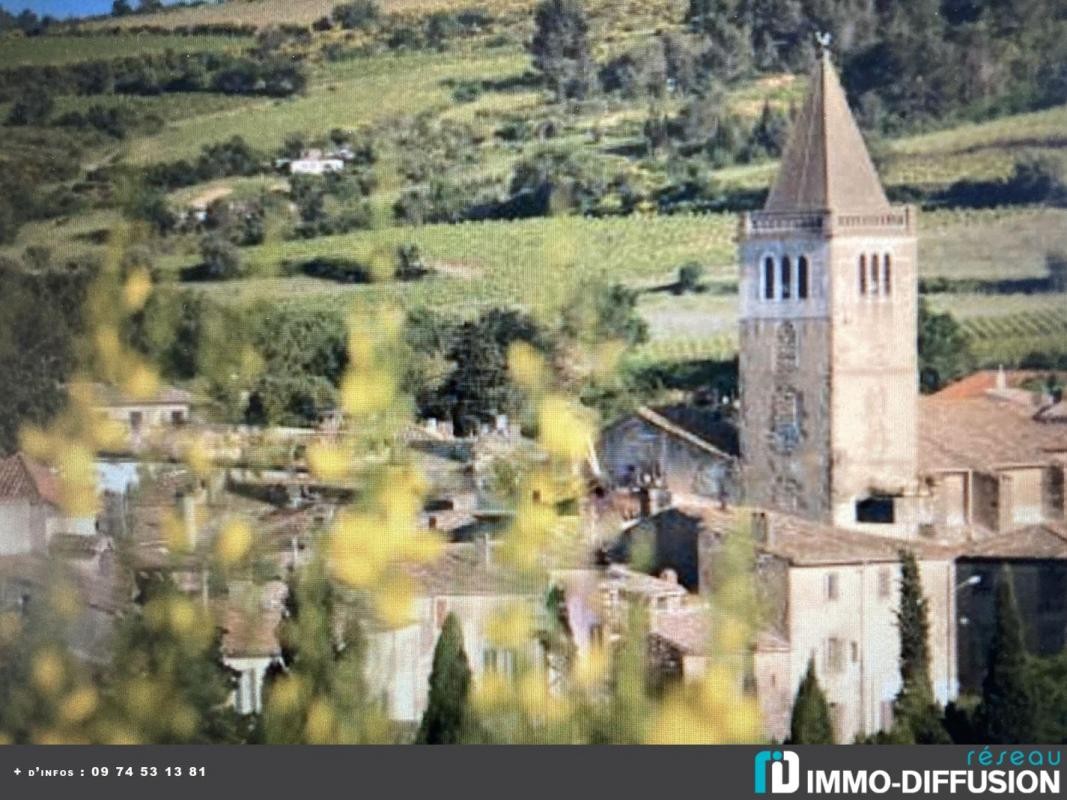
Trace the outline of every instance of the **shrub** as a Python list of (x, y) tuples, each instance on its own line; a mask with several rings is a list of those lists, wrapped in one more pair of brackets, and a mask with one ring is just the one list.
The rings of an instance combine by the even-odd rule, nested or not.
[(216, 280), (227, 280), (242, 277), (244, 272), (239, 253), (236, 247), (222, 236), (216, 235), (210, 235), (203, 238), (200, 245), (200, 249), (205, 277)]
[(697, 292), (702, 289), (701, 280), (705, 273), (705, 269), (703, 265), (695, 262), (690, 262), (683, 265), (679, 268), (676, 289), (676, 294), (683, 294), (689, 292)]
[(380, 7), (372, 0), (353, 0), (355, 1), (334, 7), (331, 13), (332, 19), (340, 25), (343, 29), (350, 30), (354, 29), (367, 30), (374, 26), (380, 18)]

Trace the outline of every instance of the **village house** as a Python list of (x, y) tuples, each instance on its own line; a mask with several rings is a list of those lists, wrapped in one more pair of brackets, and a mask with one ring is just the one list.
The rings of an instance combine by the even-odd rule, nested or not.
[(597, 449), (597, 457), (602, 476), (610, 485), (617, 487), (658, 487), (676, 496), (697, 495), (734, 503), (739, 497), (739, 465), (736, 425), (722, 417), (722, 410), (677, 406), (655, 408), (642, 407), (608, 426), (601, 433)]
[(1008, 376), (1001, 371), (987, 389), (982, 373), (920, 400), (919, 438), (921, 472), (933, 486), (937, 501), (932, 522), (938, 532), (963, 531), (971, 538), (981, 538), (1019, 528), (1064, 520), (1064, 477), (1067, 466), (1067, 428), (1056, 414), (1057, 401), (1043, 392), (1009, 386)]
[(147, 433), (182, 426), (190, 422), (193, 399), (190, 393), (174, 387), (164, 386), (147, 398), (133, 397), (106, 384), (93, 384), (94, 410), (99, 414), (122, 425), (125, 432), (135, 440)]
[(311, 149), (304, 152), (300, 158), (291, 160), (287, 164), (290, 174), (295, 175), (323, 175), (329, 173), (335, 173), (343, 171), (345, 163), (344, 159), (338, 155), (324, 154), (320, 149)]
[[(724, 510), (713, 504), (666, 509), (627, 531), (628, 551), (641, 550), (654, 572), (669, 571), (710, 601), (724, 583), (722, 547), (730, 534), (751, 536), (756, 563), (756, 590), (763, 622), (752, 643), (751, 664), (747, 668), (749, 684), (763, 710), (764, 735), (779, 740), (787, 736), (792, 699), (811, 659), (830, 703), (837, 741), (846, 743), (890, 726), (892, 702), (899, 688), (899, 637), (895, 614), (899, 604), (901, 541), (813, 522), (794, 515), (748, 508)], [(935, 694), (942, 704), (958, 696), (959, 681), (956, 672), (956, 548), (927, 542), (907, 543), (918, 559), (923, 590), (929, 604), (931, 673)], [(682, 614), (650, 617), (661, 670), (690, 681), (702, 676), (711, 643), (707, 615), (694, 614), (692, 603), (681, 606)]]
[(90, 538), (96, 535), (96, 521), (93, 515), (73, 517), (64, 512), (61, 502), (60, 482), (58, 476), (47, 467), (35, 462), (22, 452), (0, 460), (0, 555), (7, 555), (45, 552), (56, 537), (63, 535)]

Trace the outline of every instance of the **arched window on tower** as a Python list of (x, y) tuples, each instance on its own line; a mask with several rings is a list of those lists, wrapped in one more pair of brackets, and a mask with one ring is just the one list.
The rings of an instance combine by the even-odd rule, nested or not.
[(775, 296), (774, 286), (775, 282), (775, 262), (772, 256), (767, 256), (764, 262), (764, 291), (763, 295), (765, 300), (773, 300)]
[(781, 260), (781, 295), (782, 299), (790, 299), (792, 288), (792, 276), (791, 261), (788, 256), (783, 256)]
[(858, 266), (858, 276), (859, 292), (862, 296), (867, 294), (867, 263), (866, 256), (861, 254), (859, 257)]
[(891, 264), (891, 259), (890, 254), (887, 253), (883, 255), (883, 291), (886, 296), (890, 296), (892, 287)]
[(802, 300), (808, 298), (809, 288), (808, 289), (809, 282), (808, 261), (805, 256), (799, 256), (797, 263), (797, 297)]
[(879, 258), (877, 254), (871, 254), (870, 269), (870, 290), (872, 295), (878, 295), (880, 292)]

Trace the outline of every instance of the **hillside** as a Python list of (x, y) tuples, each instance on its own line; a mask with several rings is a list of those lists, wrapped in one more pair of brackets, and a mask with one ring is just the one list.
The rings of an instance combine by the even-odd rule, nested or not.
[[(48, 111), (28, 124), (8, 125), (7, 163), (34, 173), (35, 191), (63, 197), (63, 211), (27, 214), (0, 249), (4, 256), (36, 264), (106, 257), (114, 248), (113, 230), (133, 212), (152, 230), (142, 237), (158, 285), (241, 309), (261, 301), (341, 311), (356, 298), (471, 317), (492, 306), (550, 312), (595, 283), (618, 282), (637, 293), (636, 309), (649, 326), (649, 341), (630, 351), (632, 364), (658, 366), (725, 359), (735, 350), (736, 213), (756, 205), (773, 176), (790, 112), (805, 90), (804, 71), (765, 70), (725, 83), (702, 83), (683, 3), (588, 4), (590, 53), (597, 90), (580, 99), (553, 97), (525, 49), (534, 29), (532, 2), (505, 0), (468, 7), (443, 0), (383, 0), (368, 19), (310, 27), (336, 6), (316, 0), (249, 0), (84, 22), (73, 35), (56, 31), (29, 38), (8, 34), (0, 53), (0, 73), (6, 75), (0, 119), (16, 116), (21, 75), (50, 80)], [(1021, 363), (1035, 353), (1064, 354), (1067, 297), (1046, 281), (1046, 258), (1067, 248), (1067, 209), (1034, 193), (1028, 163), (1052, 176), (1067, 163), (1067, 104), (870, 133), (870, 147), (891, 196), (921, 204), (920, 272), (934, 308), (952, 311), (974, 338), (981, 363)], [(348, 165), (341, 179), (291, 179), (282, 163), (309, 149), (332, 148), (331, 140), (366, 150), (366, 160)], [(202, 281), (205, 239), (228, 239), (242, 274), (230, 281)], [(413, 245), (419, 259), (417, 279), (367, 281), (369, 265)], [(279, 63), (299, 73), (299, 87), (272, 88), (254, 75), (233, 89), (233, 73), (275, 70)], [(696, 292), (676, 294), (679, 268), (690, 263), (703, 268)], [(114, 71), (97, 89), (79, 84), (75, 71)]]

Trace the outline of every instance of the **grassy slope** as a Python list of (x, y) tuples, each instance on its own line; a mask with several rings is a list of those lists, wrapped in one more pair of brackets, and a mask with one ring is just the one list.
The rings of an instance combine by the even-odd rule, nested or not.
[[(340, 4), (341, 0), (232, 0), (234, 1), (189, 8), (178, 7), (151, 14), (140, 14), (118, 19), (110, 18), (94, 20), (83, 24), (84, 28), (149, 26), (172, 28), (181, 26), (231, 24), (263, 26), (286, 24), (309, 25), (317, 19), (329, 15), (333, 7)], [(410, 13), (421, 13), (458, 7), (455, 0), (379, 0), (379, 4), (385, 12)], [(496, 10), (530, 8), (534, 0), (492, 0), (484, 4)]]
[(120, 37), (102, 36), (74, 36), (48, 35), (29, 38), (13, 36), (0, 37), (0, 69), (22, 66), (59, 65), (94, 60), (109, 60), (133, 54), (159, 54), (171, 49), (176, 53), (237, 50), (248, 46), (251, 41), (250, 37), (212, 36), (190, 36), (137, 33)]
[[(345, 302), (355, 297), (468, 309), (487, 302), (553, 302), (593, 273), (645, 287), (668, 283), (684, 260), (702, 260), (715, 282), (734, 279), (733, 217), (714, 216), (593, 220), (559, 219), (379, 230), (304, 242), (275, 242), (243, 252), (256, 277), (222, 286), (199, 287), (231, 302), (298, 297)], [(58, 98), (60, 110), (93, 102), (143, 104), (168, 121), (161, 134), (133, 139), (120, 148), (129, 162), (146, 163), (195, 155), (202, 145), (239, 134), (258, 147), (275, 148), (290, 131), (320, 134), (335, 126), (351, 128), (424, 112), (467, 123), (488, 135), (508, 118), (539, 119), (551, 114), (566, 121), (562, 142), (607, 150), (639, 140), (645, 104), (607, 102), (574, 118), (546, 106), (538, 91), (487, 92), (468, 104), (454, 104), (446, 80), (497, 80), (522, 74), (529, 60), (518, 46), (489, 50), (477, 44), (471, 50), (379, 56), (337, 63), (313, 63), (311, 85), (304, 96), (282, 101), (201, 95), (154, 98)], [(1067, 212), (1044, 209), (1011, 209), (976, 212), (945, 212), (923, 215), (919, 255), (922, 275), (982, 278), (1041, 275), (1046, 251), (1067, 246)], [(886, 183), (943, 184), (964, 177), (978, 179), (1005, 176), (1023, 148), (1064, 156), (1067, 150), (1067, 106), (882, 143), (876, 147)], [(712, 293), (678, 298), (662, 291), (642, 295), (641, 311), (651, 321), (654, 341), (643, 350), (650, 359), (691, 358), (718, 354), (733, 346), (734, 299)], [(282, 262), (354, 255), (413, 241), (439, 269), (427, 280), (403, 285), (348, 286), (280, 274)], [(129, 24), (312, 21), (334, 4), (317, 0), (254, 0), (129, 19)], [(980, 320), (1053, 310), (1067, 298), (968, 298), (940, 296), (934, 302), (954, 305), (978, 336), (997, 338)], [(676, 2), (634, 6), (634, 2), (601, 11), (601, 51), (619, 49), (638, 31), (646, 30), (650, 12), (677, 19)], [(108, 214), (25, 227), (11, 253), (38, 242), (70, 250), (91, 248), (84, 233), (107, 224)], [(803, 94), (804, 81), (782, 75), (745, 86), (731, 96), (732, 108), (756, 115), (765, 99), (785, 106)], [(515, 159), (533, 145), (503, 145), (489, 136), (473, 174), (507, 176)], [(777, 165), (771, 162), (720, 169), (715, 178), (727, 184), (762, 188), (772, 179)], [(378, 168), (381, 184), (374, 201), (386, 209), (401, 187), (388, 147)], [(194, 242), (171, 241), (161, 263), (171, 271), (196, 261)], [(448, 0), (384, 0), (385, 10), (419, 13), (432, 8), (459, 8)], [(523, 12), (528, 0), (496, 0), (488, 5), (497, 14)], [(137, 36), (131, 49), (154, 48), (172, 37)], [(171, 200), (180, 204), (215, 185), (177, 192)], [(1040, 327), (1018, 322), (1017, 330), (1040, 335)], [(188, 37), (185, 41), (208, 42), (220, 37)]]
[(485, 75), (501, 78), (521, 73), (527, 62), (522, 52), (504, 50), (472, 53), (389, 55), (332, 64), (317, 68), (311, 85), (303, 96), (282, 100), (254, 100), (217, 113), (194, 116), (171, 125), (158, 135), (137, 140), (128, 147), (127, 160), (139, 164), (192, 156), (206, 143), (221, 141), (240, 134), (255, 147), (277, 147), (289, 133), (302, 131), (314, 135), (324, 134), (334, 127), (354, 128), (394, 116), (416, 114), (421, 111), (446, 109), (451, 101), (451, 91), (442, 81)]

